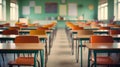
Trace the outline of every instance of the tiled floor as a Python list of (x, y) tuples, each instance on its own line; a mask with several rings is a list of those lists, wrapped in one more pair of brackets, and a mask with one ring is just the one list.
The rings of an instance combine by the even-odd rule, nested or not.
[(57, 35), (54, 41), (52, 49), (51, 48), (51, 53), (48, 60), (47, 67), (80, 67), (80, 64), (78, 63), (76, 63), (75, 59), (75, 55), (72, 55), (71, 51), (71, 47), (69, 43), (68, 42), (67, 36), (64, 29), (60, 29), (57, 31)]

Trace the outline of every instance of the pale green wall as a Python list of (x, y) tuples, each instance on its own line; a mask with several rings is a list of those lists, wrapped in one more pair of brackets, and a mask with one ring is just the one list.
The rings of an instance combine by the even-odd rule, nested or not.
[[(32, 21), (37, 20), (44, 20), (48, 17), (55, 17), (59, 16), (59, 12), (58, 13), (54, 14), (49, 14), (45, 13), (44, 7), (45, 9), (45, 3), (48, 2), (54, 2), (58, 3), (59, 6), (61, 4), (61, 0), (57, 1), (59, 0), (34, 0), (36, 4), (36, 5), (41, 6), (42, 6), (42, 14), (34, 14), (34, 9), (32, 6), (30, 12), (32, 13), (29, 15), (22, 15), (22, 7), (24, 6), (28, 6), (29, 5), (29, 1), (33, 1), (31, 0), (18, 0), (19, 8), (19, 17), (29, 17), (29, 18), (32, 24)], [(78, 3), (76, 4), (84, 6), (82, 7), (78, 7), (78, 16), (76, 17), (83, 15), (84, 15), (84, 19), (87, 20), (91, 20), (96, 19), (98, 14), (97, 15), (98, 11), (98, 0), (65, 0), (68, 2), (64, 3), (67, 5), (69, 3)], [(108, 19), (109, 19), (114, 16), (114, 6), (113, 6), (114, 4), (114, 0), (108, 0)], [(6, 21), (10, 21), (10, 0), (6, 0)], [(89, 4), (93, 4), (94, 6), (94, 10), (89, 10), (88, 7)], [(67, 18), (71, 18), (71, 17), (67, 15), (68, 16), (64, 16)], [(59, 10), (59, 9), (58, 7), (58, 12)]]
[(111, 19), (114, 15), (114, 0), (108, 0), (108, 20)]
[[(55, 17), (59, 16), (59, 6), (58, 9), (58, 13), (54, 13), (48, 14), (50, 13), (45, 13), (45, 3), (48, 2), (54, 2), (58, 3), (58, 7), (61, 3), (61, 0), (34, 0), (37, 5), (42, 6), (42, 14), (35, 14), (34, 12), (34, 8), (33, 7), (29, 8), (31, 9), (30, 12), (31, 12), (30, 15), (23, 15), (22, 12), (22, 7), (24, 6), (28, 6), (29, 5), (29, 1), (33, 1), (31, 0), (19, 0), (19, 7), (20, 5), (19, 10), (19, 17), (30, 17), (28, 18), (32, 21), (33, 20), (44, 20), (48, 17)], [(68, 3), (77, 3), (78, 5), (82, 5), (82, 7), (78, 7), (78, 12), (78, 16), (77, 16), (73, 17), (67, 15), (66, 17), (65, 15), (65, 18), (69, 19), (78, 17), (79, 16), (83, 15), (84, 15), (84, 19), (87, 20), (93, 20), (97, 18), (97, 4), (98, 6), (97, 0), (65, 0), (68, 1), (64, 4), (68, 5)], [(94, 9), (93, 10), (89, 10), (88, 6), (89, 4), (93, 4), (94, 5)]]
[(10, 21), (10, 0), (6, 0), (6, 21)]

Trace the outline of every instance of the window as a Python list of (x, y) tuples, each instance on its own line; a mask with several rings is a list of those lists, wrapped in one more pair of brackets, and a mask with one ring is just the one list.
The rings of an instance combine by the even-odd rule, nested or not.
[(18, 8), (17, 1), (15, 0), (11, 0), (10, 7), (10, 20), (18, 20)]
[(114, 0), (114, 12), (115, 20), (120, 20), (120, 11), (119, 13), (120, 9), (120, 0)]
[(99, 0), (98, 13), (98, 19), (101, 20), (107, 20), (108, 18), (108, 5), (107, 0)]
[(5, 0), (0, 0), (0, 21), (4, 21), (6, 16), (6, 15), (5, 12), (6, 14), (5, 7)]

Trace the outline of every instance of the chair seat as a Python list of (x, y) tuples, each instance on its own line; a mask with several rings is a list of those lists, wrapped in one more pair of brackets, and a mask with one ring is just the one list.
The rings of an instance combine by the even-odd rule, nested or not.
[[(111, 64), (115, 64), (113, 60), (109, 57), (97, 57), (96, 61), (97, 59), (97, 64), (100, 65), (104, 65)], [(94, 62), (94, 58), (92, 58), (92, 62)]]
[(29, 66), (33, 66), (34, 64), (34, 57), (18, 57), (15, 61), (11, 61), (7, 64), (12, 65), (22, 65)]

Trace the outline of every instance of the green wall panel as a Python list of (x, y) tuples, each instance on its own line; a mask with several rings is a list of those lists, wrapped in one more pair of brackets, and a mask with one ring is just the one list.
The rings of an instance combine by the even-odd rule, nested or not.
[[(41, 6), (42, 8), (42, 14), (36, 14), (34, 13), (34, 9), (32, 8), (30, 8), (30, 13), (31, 11), (30, 15), (23, 15), (22, 12), (22, 7), (25, 6), (29, 6), (29, 2), (33, 0), (19, 0), (19, 6), (20, 4), (19, 10), (20, 8), (19, 13), (19, 17), (28, 17), (32, 20), (38, 20), (36, 19), (42, 20), (46, 20), (46, 18), (53, 17), (55, 18), (59, 16), (59, 6), (58, 9), (58, 13), (45, 13), (45, 3), (48, 2), (54, 2), (58, 3), (58, 6), (63, 3), (61, 3), (61, 0), (34, 0), (37, 6)], [(78, 15), (74, 17), (70, 16), (68, 16), (68, 14), (65, 16), (64, 17), (69, 19), (70, 18), (77, 18), (75, 17), (82, 16), (83, 15), (85, 20), (95, 20), (93, 19), (97, 18), (97, 11), (96, 13), (97, 9), (96, 6), (97, 6), (96, 2), (98, 1), (96, 0), (66, 0), (66, 3), (64, 4), (68, 5), (68, 3), (76, 3), (78, 6)], [(94, 9), (92, 10), (91, 11), (88, 7), (89, 4), (93, 4), (94, 5)], [(79, 7), (79, 5), (82, 5), (82, 7)]]
[(108, 20), (110, 20), (114, 15), (114, 0), (108, 0)]

